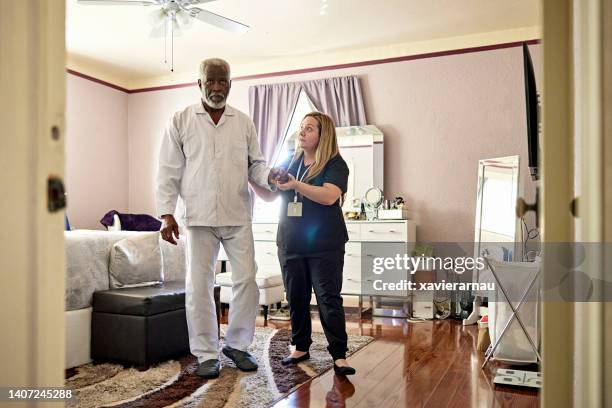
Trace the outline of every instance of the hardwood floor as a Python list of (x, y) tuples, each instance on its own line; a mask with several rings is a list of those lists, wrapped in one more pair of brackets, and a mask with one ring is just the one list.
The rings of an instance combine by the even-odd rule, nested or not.
[[(377, 340), (347, 359), (357, 371), (357, 375), (346, 378), (336, 376), (330, 371), (303, 385), (273, 407), (459, 407), (539, 407), (537, 391), (493, 384), (492, 377), (499, 364), (493, 363), (482, 371), (483, 353), (476, 351), (477, 326), (463, 327), (459, 320), (430, 321), (410, 324), (403, 319), (384, 319), (364, 317), (360, 322), (356, 314), (347, 313), (347, 331), (351, 334), (359, 334), (371, 336)], [(268, 327), (289, 327), (289, 322), (268, 321)], [(322, 331), (317, 315), (313, 312), (313, 330)], [(264, 325), (263, 318), (259, 317), (257, 325)]]

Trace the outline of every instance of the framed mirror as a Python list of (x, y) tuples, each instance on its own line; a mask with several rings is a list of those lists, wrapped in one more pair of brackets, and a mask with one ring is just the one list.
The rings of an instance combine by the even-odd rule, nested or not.
[(378, 208), (382, 203), (383, 199), (383, 194), (381, 190), (375, 187), (371, 187), (373, 188), (368, 189), (364, 196), (366, 204), (370, 207), (374, 209)]
[[(474, 259), (481, 257), (485, 249), (490, 256), (501, 261), (507, 261), (522, 260), (521, 245), (522, 244), (520, 219), (516, 217), (516, 201), (520, 191), (519, 172), (519, 155), (479, 160), (475, 220)], [(474, 298), (471, 314), (463, 321), (463, 325), (468, 325), (476, 323), (480, 316), (480, 309), (481, 297), (486, 295), (478, 291), (473, 291)], [(472, 277), (473, 282), (492, 282), (492, 277), (486, 268), (481, 271), (475, 267)]]
[(519, 194), (519, 155), (479, 160), (476, 209), (475, 220), (475, 257), (479, 257), (485, 249), (494, 257), (500, 260), (511, 261), (521, 259), (521, 239), (520, 235), (521, 229), (520, 220), (515, 213), (516, 201)]

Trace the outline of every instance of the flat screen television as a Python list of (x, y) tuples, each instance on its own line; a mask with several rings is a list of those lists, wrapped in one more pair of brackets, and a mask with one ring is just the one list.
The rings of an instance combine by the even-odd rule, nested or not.
[(538, 164), (539, 152), (539, 97), (537, 91), (535, 76), (531, 57), (527, 43), (523, 42), (522, 46), (523, 50), (524, 82), (525, 86), (526, 108), (527, 138), (528, 136), (528, 165), (532, 180), (539, 180), (539, 174)]

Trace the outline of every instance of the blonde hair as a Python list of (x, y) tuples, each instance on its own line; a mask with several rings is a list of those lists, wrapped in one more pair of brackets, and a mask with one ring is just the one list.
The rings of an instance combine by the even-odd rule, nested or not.
[[(334, 122), (328, 115), (320, 112), (312, 112), (305, 115), (302, 121), (308, 117), (314, 118), (318, 123), (319, 135), (319, 139), (315, 154), (315, 161), (310, 167), (303, 181), (306, 182), (318, 176), (323, 170), (329, 161), (339, 153), (338, 145)], [(299, 159), (303, 152), (302, 148), (297, 147), (293, 157), (289, 166)]]

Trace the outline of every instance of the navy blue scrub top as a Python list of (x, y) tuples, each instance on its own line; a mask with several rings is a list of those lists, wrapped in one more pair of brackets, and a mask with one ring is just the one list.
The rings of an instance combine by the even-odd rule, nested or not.
[[(282, 203), (277, 235), (277, 245), (280, 251), (288, 255), (294, 254), (299, 255), (311, 255), (333, 251), (344, 251), (344, 245), (349, 240), (339, 199), (332, 205), (321, 205), (298, 193), (298, 201), (302, 203), (302, 217), (287, 217), (287, 205), (294, 200), (295, 190), (281, 191)], [(307, 183), (316, 186), (321, 186), (325, 183), (335, 184), (345, 195), (347, 188), (349, 172), (348, 166), (341, 156), (338, 154), (330, 159), (322, 171)], [(306, 167), (303, 163), (303, 155), (295, 161), (288, 170), (295, 178), (301, 162), (300, 180)], [(286, 169), (290, 162), (286, 162), (282, 167)]]

